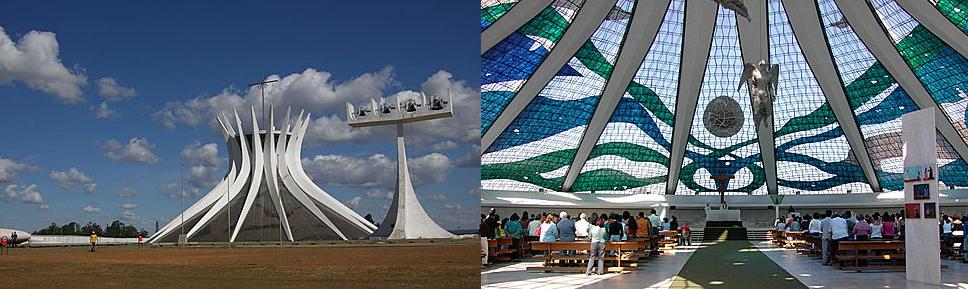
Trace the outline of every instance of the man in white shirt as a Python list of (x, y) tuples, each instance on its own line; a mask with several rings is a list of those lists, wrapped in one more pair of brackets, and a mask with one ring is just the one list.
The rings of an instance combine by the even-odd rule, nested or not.
[(587, 216), (585, 213), (580, 213), (579, 218), (579, 220), (575, 222), (576, 236), (580, 238), (580, 239), (584, 239), (587, 238), (588, 234), (588, 230), (589, 222), (586, 220)]
[(838, 245), (840, 241), (848, 240), (849, 236), (848, 229), (848, 224), (847, 220), (843, 218), (839, 215), (835, 215), (830, 221), (831, 235), (831, 244), (829, 248), (830, 253), (833, 254), (838, 251)]
[(661, 226), (661, 222), (659, 216), (657, 216), (656, 211), (655, 209), (651, 209), (650, 213), (651, 213), (648, 217), (653, 228), (652, 229), (652, 233), (653, 235), (657, 235), (660, 230)]
[(821, 215), (820, 214), (815, 212), (812, 216), (812, 220), (809, 222), (808, 229), (810, 234), (815, 236), (819, 236), (822, 232), (821, 227), (822, 223), (820, 219)]
[(830, 253), (829, 249), (832, 236), (831, 219), (831, 210), (826, 210), (824, 217), (821, 221), (821, 240), (823, 265), (830, 265), (829, 260), (830, 262), (829, 253)]

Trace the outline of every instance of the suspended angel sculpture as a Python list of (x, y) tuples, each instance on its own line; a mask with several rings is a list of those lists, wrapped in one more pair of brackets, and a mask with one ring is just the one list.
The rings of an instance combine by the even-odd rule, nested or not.
[(751, 23), (751, 19), (748, 12), (747, 8), (742, 0), (711, 0), (721, 5), (725, 8), (734, 11), (734, 13), (745, 18)]
[(759, 124), (761, 120), (767, 119), (772, 113), (772, 103), (775, 99), (777, 84), (779, 73), (779, 65), (775, 64), (771, 65), (764, 60), (762, 60), (757, 64), (746, 63), (737, 90), (738, 92), (742, 87), (745, 82), (749, 87), (752, 99), (754, 124)]

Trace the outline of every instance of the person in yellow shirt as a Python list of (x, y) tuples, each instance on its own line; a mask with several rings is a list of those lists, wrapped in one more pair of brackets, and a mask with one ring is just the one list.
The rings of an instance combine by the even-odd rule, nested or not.
[(93, 230), (90, 236), (90, 241), (92, 246), (90, 250), (90, 252), (95, 252), (97, 240), (98, 240), (98, 237), (94, 231)]

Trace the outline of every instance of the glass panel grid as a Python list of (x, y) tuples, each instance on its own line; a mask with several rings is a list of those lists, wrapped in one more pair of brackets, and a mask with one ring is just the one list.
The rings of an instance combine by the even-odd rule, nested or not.
[(503, 16), (516, 4), (517, 4), (519, 0), (481, 0), (481, 28), (484, 30)]
[(839, 124), (800, 48), (783, 6), (779, 0), (769, 0), (769, 25), (770, 61), (780, 66), (776, 100), (773, 104), (777, 166), (778, 190), (780, 194), (844, 193), (849, 190), (853, 192), (872, 192)]
[(928, 91), (933, 99), (937, 102), (962, 138), (968, 138), (968, 127), (966, 127), (966, 108), (968, 104), (968, 61), (958, 53), (916, 21), (909, 15), (893, 0), (873, 0), (872, 3), (882, 24), (886, 27), (896, 47), (916, 76)]
[[(596, 107), (607, 78), (610, 74), (626, 31), (629, 17), (608, 17), (562, 70), (571, 70), (575, 72), (555, 76), (536, 98), (522, 112), (501, 135), (482, 157), (482, 179), (496, 179), (505, 178), (536, 185), (553, 190), (560, 190), (569, 166), (572, 162), (582, 135)], [(617, 15), (623, 12), (628, 13), (624, 7), (631, 7), (630, 0), (622, 0), (609, 15)], [(521, 153), (532, 157), (514, 162), (505, 162), (513, 156)], [(566, 135), (571, 137), (555, 137)]]
[(531, 77), (534, 72), (560, 39), (570, 24), (579, 7), (583, 0), (557, 0), (541, 12), (534, 18), (482, 55), (481, 84), (481, 123), (482, 131), (486, 132), (497, 117), (516, 94), (527, 79)]
[[(680, 174), (680, 187), (685, 186), (687, 190), (677, 189), (676, 194), (718, 195), (716, 183), (711, 177), (721, 175), (734, 177), (728, 183), (726, 194), (744, 195), (749, 193), (756, 194), (766, 194), (765, 179), (756, 133), (752, 119), (750, 99), (748, 93), (737, 92), (736, 87), (742, 72), (744, 63), (742, 59), (735, 16), (733, 11), (720, 6), (709, 56), (685, 155), (689, 162), (685, 161)], [(743, 110), (745, 119), (742, 128), (737, 134), (727, 138), (721, 138), (713, 135), (705, 129), (702, 119), (705, 107), (713, 98), (725, 95), (737, 101)]]
[(674, 116), (671, 111), (674, 111), (677, 89), (682, 33), (684, 3), (680, 0), (676, 0), (671, 2), (655, 40), (629, 86), (623, 98), (617, 106), (572, 189), (576, 191), (592, 191), (613, 190), (646, 193), (664, 193), (668, 172), (668, 159)]

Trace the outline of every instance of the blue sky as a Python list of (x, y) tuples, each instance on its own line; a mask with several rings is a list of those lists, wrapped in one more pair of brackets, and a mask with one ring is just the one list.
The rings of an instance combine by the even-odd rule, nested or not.
[(396, 158), (392, 133), (386, 129), (350, 129), (344, 123), (343, 102), (415, 92), (438, 93), (453, 92), (458, 104), (455, 118), (408, 128), (412, 171), (425, 209), (446, 228), (473, 228), (479, 203), (479, 109), (478, 8), (458, 1), (421, 1), (203, 2), (171, 2), (138, 5), (121, 1), (86, 3), (74, 1), (23, 2), (14, 9), (0, 9), (0, 136), (0, 226), (34, 231), (52, 222), (60, 224), (70, 221), (106, 223), (116, 219), (153, 231), (155, 221), (165, 222), (180, 212), (179, 192), (181, 163), (186, 166), (186, 207), (210, 190), (226, 170), (226, 146), (213, 125), (214, 113), (259, 103), (258, 92), (245, 86), (273, 74), (284, 80), (267, 90), (267, 101), (280, 107), (293, 106), (313, 112), (313, 119), (302, 155), (305, 168), (318, 185), (363, 215), (369, 213), (381, 220), (389, 203), (387, 193), (393, 191)]

